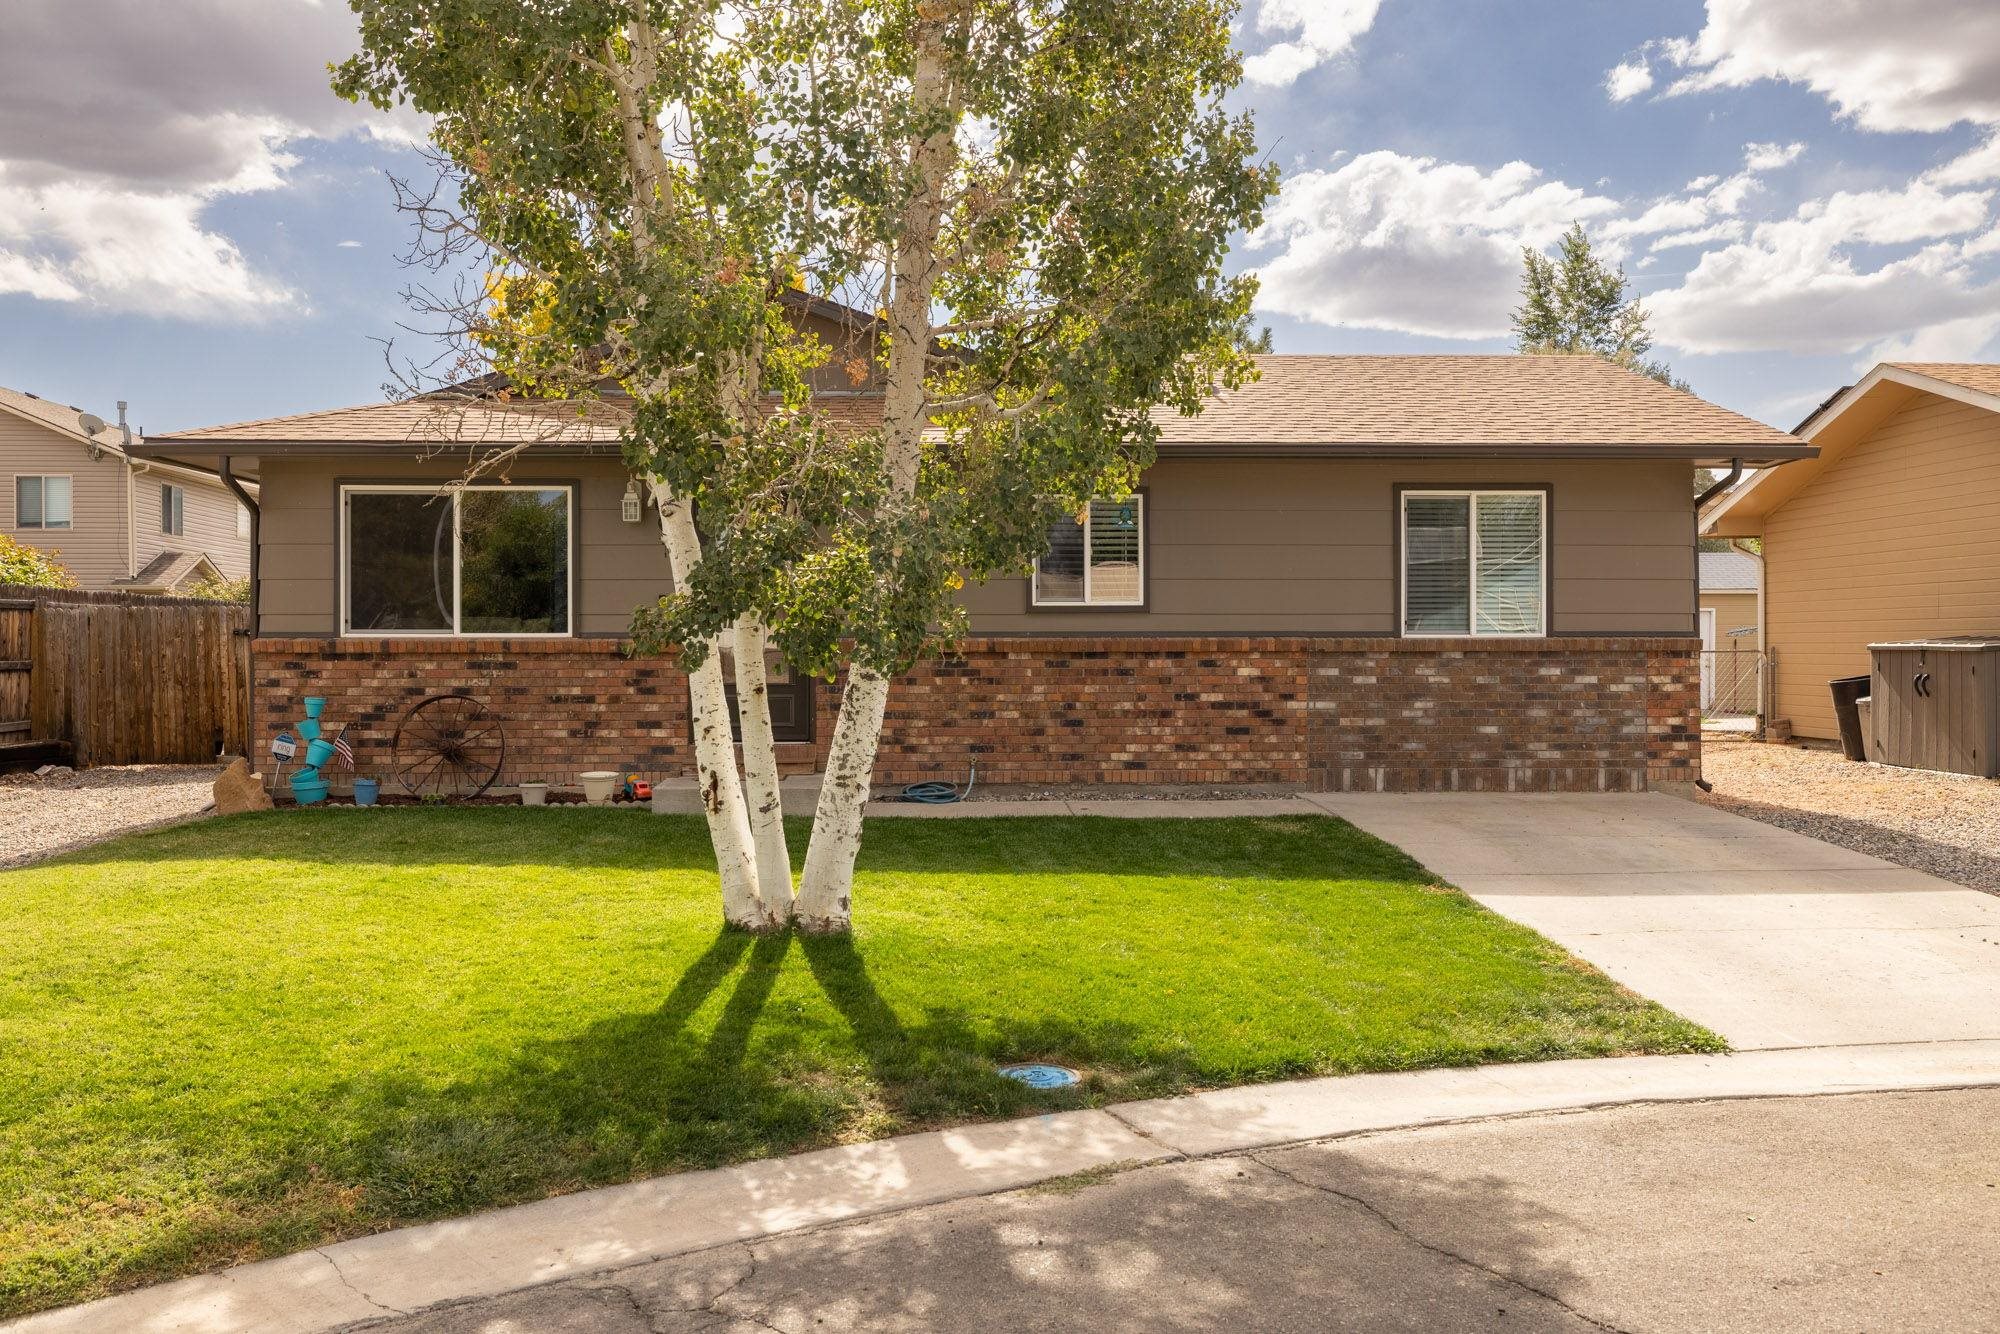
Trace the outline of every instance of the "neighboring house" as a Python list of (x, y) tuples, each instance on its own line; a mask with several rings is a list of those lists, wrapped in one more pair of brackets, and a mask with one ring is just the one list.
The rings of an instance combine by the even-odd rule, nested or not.
[(1870, 672), (1869, 643), (1924, 637), (2000, 632), (2000, 364), (1889, 363), (1832, 397), (1795, 430), (1798, 437), (1820, 448), (1820, 457), (1758, 472), (1711, 504), (1703, 518), (1706, 535), (1763, 538), (1765, 640), (1772, 657), (1772, 721), (1789, 723), (1796, 736), (1837, 738), (1828, 680)]
[(1700, 596), (1699, 627), (1703, 659), (1701, 665), (1701, 706), (1704, 716), (1751, 718), (1758, 714), (1765, 679), (1761, 651), (1761, 562), (1756, 555), (1741, 550), (1700, 552), (1698, 556)]
[(137, 439), (128, 442), (117, 424), (86, 436), (79, 409), (0, 387), (0, 529), (24, 544), (55, 553), (83, 589), (163, 593), (181, 592), (204, 577), (242, 579), (250, 574), (250, 514), (214, 471), (144, 454)]
[(1698, 556), (1702, 648), (1719, 651), (1753, 651), (1761, 647), (1759, 601), (1762, 583), (1762, 566), (1759, 557), (1747, 551), (1701, 551)]
[[(1260, 380), (1219, 396), (1199, 418), (1162, 413), (1159, 457), (1132, 498), (1106, 498), (1056, 527), (1036, 571), (966, 590), (972, 633), (958, 659), (921, 665), (893, 687), (875, 781), (895, 784), (978, 769), (981, 783), (1285, 784), (1325, 789), (1635, 789), (1700, 773), (1693, 468), (1808, 457), (1797, 439), (1592, 357), (1264, 356)], [(691, 774), (687, 689), (672, 663), (623, 655), (630, 612), (671, 587), (654, 514), (627, 488), (615, 402), (582, 419), (519, 403), (436, 401), (358, 407), (158, 436), (145, 449), (254, 469), (263, 481), (254, 679), (259, 733), (275, 733), (315, 693), (357, 744), (362, 771), (387, 772), (395, 722), (425, 693), (460, 690), (481, 696), (506, 719), (509, 782), (608, 768)], [(792, 680), (773, 690), (787, 772), (821, 764), (837, 696), (825, 685)], [(453, 499), (439, 493), (482, 448), (526, 443), (504, 472)], [(879, 421), (880, 397), (865, 386), (815, 400), (839, 428)]]

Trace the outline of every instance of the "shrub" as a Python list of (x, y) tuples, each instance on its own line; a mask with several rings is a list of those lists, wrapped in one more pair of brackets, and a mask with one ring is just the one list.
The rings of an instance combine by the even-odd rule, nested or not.
[(60, 552), (48, 552), (21, 543), (6, 534), (0, 534), (0, 585), (64, 588), (76, 588), (76, 579), (58, 559)]
[(185, 588), (185, 595), (195, 598), (237, 604), (247, 604), (250, 599), (250, 582), (248, 578), (233, 580), (218, 576), (213, 578), (205, 576)]

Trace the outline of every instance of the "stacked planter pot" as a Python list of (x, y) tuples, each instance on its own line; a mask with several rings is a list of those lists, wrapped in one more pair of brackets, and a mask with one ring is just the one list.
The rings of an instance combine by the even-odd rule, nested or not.
[(334, 745), (322, 737), (320, 718), (326, 701), (321, 697), (307, 697), (302, 701), (306, 717), (296, 725), (296, 735), (305, 742), (304, 764), (289, 780), (294, 798), (299, 805), (311, 805), (326, 801), (328, 794), (328, 783), (321, 769), (335, 754)]

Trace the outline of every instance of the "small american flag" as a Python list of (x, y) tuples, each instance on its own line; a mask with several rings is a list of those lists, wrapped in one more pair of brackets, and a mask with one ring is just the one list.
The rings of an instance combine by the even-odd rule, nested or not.
[(334, 740), (334, 749), (336, 758), (341, 767), (350, 770), (354, 768), (354, 753), (350, 744), (346, 739), (346, 725)]

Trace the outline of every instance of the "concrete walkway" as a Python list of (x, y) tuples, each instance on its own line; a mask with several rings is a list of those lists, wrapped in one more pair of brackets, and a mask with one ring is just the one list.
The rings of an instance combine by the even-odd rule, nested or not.
[[(43, 1314), (5, 1327), (14, 1334), (98, 1331), (305, 1334), (752, 1242), (796, 1230), (1001, 1192), (1072, 1174), (1150, 1163), (1191, 1162), (1397, 1128), (1630, 1104), (2000, 1085), (2000, 1041), (1760, 1052), (1726, 1056), (1637, 1057), (1331, 1078), (1251, 1087), (956, 1129), (633, 1183), (371, 1236)], [(496, 1326), (513, 1330), (557, 1327), (536, 1323)]]
[(1330, 796), (1313, 798), (1321, 807), (1398, 846), (1493, 910), (1532, 927), (1653, 1000), (1720, 1033), (1738, 1050), (1812, 1045), (2000, 1038), (2000, 899), (1859, 853), (1672, 796), (1633, 794), (1578, 796)]

